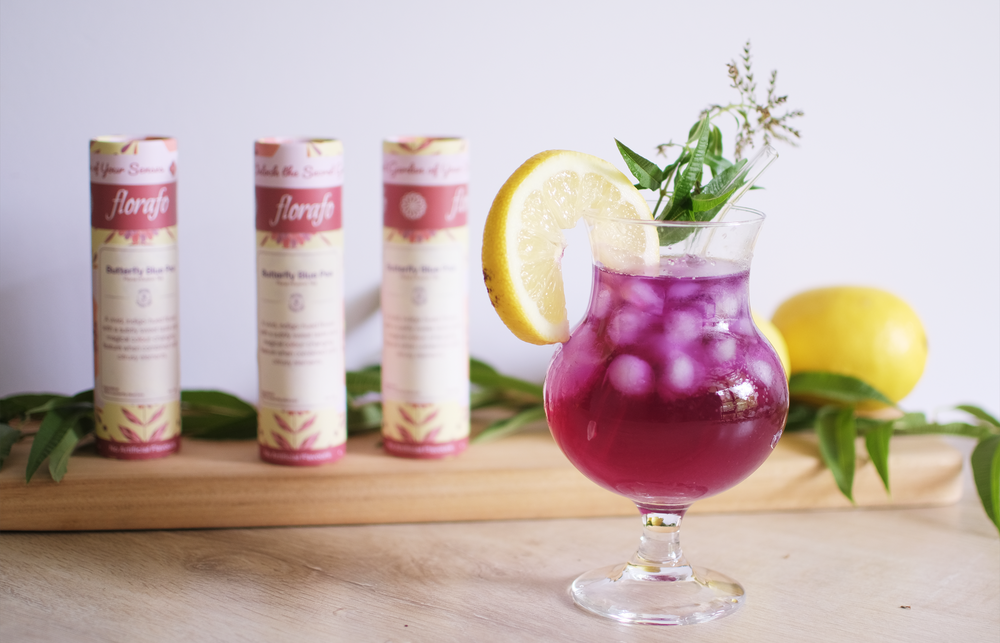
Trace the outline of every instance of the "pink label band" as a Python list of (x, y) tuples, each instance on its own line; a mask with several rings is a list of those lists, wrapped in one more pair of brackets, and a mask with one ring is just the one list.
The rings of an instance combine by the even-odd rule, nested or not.
[(264, 232), (293, 233), (330, 231), (342, 228), (342, 188), (338, 186), (316, 189), (277, 188), (256, 186), (256, 230)]
[(460, 454), (466, 450), (469, 441), (467, 437), (447, 442), (436, 443), (426, 442), (408, 442), (394, 440), (383, 435), (383, 444), (386, 452), (394, 456), (421, 459), (436, 459)]
[(421, 186), (384, 183), (385, 210), (384, 215), (384, 226), (404, 230), (434, 230), (457, 227), (466, 225), (468, 213), (467, 197), (468, 193), (467, 185)]
[(131, 442), (125, 443), (96, 438), (97, 453), (105, 457), (127, 460), (140, 460), (160, 458), (178, 452), (180, 448), (180, 436), (176, 436), (170, 439), (163, 441), (137, 443)]
[(262, 460), (274, 464), (303, 466), (320, 465), (337, 461), (343, 457), (346, 451), (346, 444), (342, 443), (325, 449), (315, 450), (296, 450), (276, 449), (260, 444), (260, 456)]
[(120, 185), (91, 182), (92, 207), (91, 224), (93, 228), (115, 230), (143, 230), (169, 227), (177, 224), (176, 205), (176, 182), (151, 185)]

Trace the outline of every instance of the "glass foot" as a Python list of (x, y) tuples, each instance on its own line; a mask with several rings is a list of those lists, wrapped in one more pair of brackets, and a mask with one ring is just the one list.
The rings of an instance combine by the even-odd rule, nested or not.
[(590, 612), (628, 624), (681, 625), (705, 622), (725, 616), (737, 610), (743, 602), (745, 595), (742, 586), (734, 580), (711, 570), (686, 565), (663, 567), (626, 563), (620, 565), (597, 569), (581, 575), (570, 585), (570, 592), (577, 605)]

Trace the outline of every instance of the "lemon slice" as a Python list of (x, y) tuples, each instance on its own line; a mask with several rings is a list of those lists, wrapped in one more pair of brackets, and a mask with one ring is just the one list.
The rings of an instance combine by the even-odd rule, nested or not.
[(626, 226), (614, 223), (614, 219), (652, 219), (649, 208), (641, 194), (623, 174), (607, 161), (579, 152), (553, 150), (537, 154), (521, 165), (505, 183), (494, 200), (486, 222), (483, 241), (483, 274), (491, 301), (502, 320), (519, 339), (534, 344), (548, 344), (567, 341), (569, 334), (561, 261), (566, 242), (563, 231), (574, 227), (583, 215), (594, 216), (592, 235), (597, 235), (598, 261), (611, 270), (631, 272), (638, 266), (642, 270), (659, 264), (658, 236), (653, 226)]

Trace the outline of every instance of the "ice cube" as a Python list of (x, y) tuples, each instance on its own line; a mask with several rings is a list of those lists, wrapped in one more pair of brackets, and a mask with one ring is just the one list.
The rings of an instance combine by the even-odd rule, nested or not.
[(728, 362), (734, 358), (736, 352), (737, 344), (735, 338), (731, 337), (725, 337), (718, 341), (714, 342), (713, 353), (714, 357), (720, 362)]
[(558, 377), (552, 381), (552, 386), (571, 394), (589, 388), (595, 381), (603, 361), (598, 347), (596, 332), (592, 326), (585, 324), (577, 328), (568, 342), (563, 345), (553, 360), (553, 365), (559, 360), (558, 369), (550, 366), (549, 373), (558, 373)]
[(730, 323), (730, 327), (733, 332), (739, 335), (752, 337), (754, 334), (754, 327), (749, 317), (743, 317)]
[(666, 369), (666, 378), (668, 383), (671, 388), (677, 391), (684, 391), (689, 389), (693, 386), (695, 378), (695, 365), (692, 359), (686, 355), (681, 353), (677, 353), (670, 359)]
[(611, 310), (613, 299), (613, 293), (608, 289), (602, 289), (597, 294), (595, 304), (592, 309), (594, 316), (600, 319), (604, 319)]
[(774, 377), (774, 368), (767, 362), (759, 359), (752, 362), (751, 369), (765, 387), (769, 386), (772, 384)]
[(618, 356), (611, 364), (608, 369), (608, 376), (611, 383), (617, 390), (626, 395), (635, 396), (647, 395), (653, 389), (654, 379), (653, 370), (647, 362), (633, 355), (624, 354)]
[(715, 299), (715, 315), (720, 318), (727, 319), (736, 317), (739, 312), (740, 304), (740, 300), (735, 294), (729, 293), (724, 293)]
[(680, 282), (671, 286), (669, 293), (669, 298), (674, 299), (681, 300), (690, 298), (698, 294), (702, 288), (701, 284), (693, 282)]
[(698, 314), (693, 311), (685, 310), (678, 310), (672, 312), (666, 316), (665, 321), (666, 337), (668, 342), (672, 344), (691, 342), (700, 336), (703, 324), (702, 318)]
[(641, 281), (633, 280), (625, 284), (622, 290), (622, 295), (625, 300), (631, 304), (643, 310), (650, 311), (658, 311), (662, 309), (663, 302), (662, 298), (650, 284)]
[(653, 320), (650, 316), (631, 308), (626, 308), (619, 311), (612, 316), (607, 329), (608, 337), (614, 345), (619, 346), (630, 344), (636, 341), (645, 329)]

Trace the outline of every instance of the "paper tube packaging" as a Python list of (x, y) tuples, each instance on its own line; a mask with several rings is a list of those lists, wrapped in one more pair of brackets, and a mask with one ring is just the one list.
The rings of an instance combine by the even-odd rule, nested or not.
[(181, 425), (178, 335), (177, 144), (174, 138), (139, 136), (101, 136), (90, 141), (90, 154), (95, 386), (94, 393), (97, 450), (103, 456), (121, 459), (150, 459), (168, 455), (179, 450)]
[(383, 178), (384, 202), (382, 306), (383, 324), (382, 389), (384, 448), (392, 455), (415, 458), (440, 458), (459, 454), (467, 448), (469, 432), (468, 267), (467, 199), (469, 175), (469, 151), (466, 139), (447, 137), (402, 137), (383, 142)]
[(297, 466), (317, 465), (335, 461), (344, 456), (346, 440), (346, 399), (344, 349), (344, 275), (342, 218), (343, 146), (335, 139), (262, 138), (255, 143), (256, 236), (259, 394), (258, 437), (261, 459), (272, 463)]

